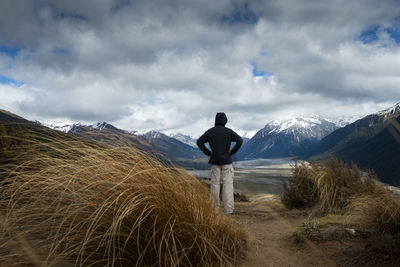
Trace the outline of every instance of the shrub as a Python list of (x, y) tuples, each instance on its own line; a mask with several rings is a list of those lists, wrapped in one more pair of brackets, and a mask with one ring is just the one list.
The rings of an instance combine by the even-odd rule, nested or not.
[(355, 163), (349, 164), (332, 157), (325, 162), (319, 163), (311, 163), (309, 166), (304, 163), (298, 164), (296, 161), (293, 171), (293, 177), (289, 178), (288, 183), (284, 185), (284, 191), (281, 199), (287, 208), (315, 207), (317, 212), (324, 213), (342, 213), (350, 204), (352, 200), (362, 194), (366, 194), (374, 191), (377, 179), (374, 173), (370, 171), (363, 177), (362, 172)]
[(362, 175), (361, 171), (356, 164), (352, 163), (351, 165), (337, 159), (331, 157), (328, 161), (321, 165), (318, 176), (314, 177), (320, 193), (320, 210), (324, 212), (337, 212), (346, 208), (350, 203), (353, 197), (360, 194), (363, 182), (362, 181)]
[(284, 183), (283, 188), (283, 192), (281, 198), (282, 203), (289, 209), (298, 208), (308, 208), (314, 206), (318, 200), (319, 193), (314, 178), (316, 174), (314, 173), (316, 168), (314, 167), (308, 167), (304, 162), (300, 164), (296, 161), (293, 170), (293, 176), (288, 179), (288, 183)]
[(14, 165), (0, 166), (0, 178), (2, 190), (0, 197), (0, 266), (58, 266), (63, 265), (90, 266), (130, 266), (141, 265), (148, 266), (197, 265), (201, 266), (222, 265), (235, 261), (243, 252), (247, 243), (246, 233), (235, 221), (212, 208), (207, 189), (195, 178), (183, 170), (166, 167), (157, 161), (130, 147), (110, 147), (104, 144), (88, 144), (78, 139), (63, 141), (49, 138), (44, 142), (33, 142), (20, 151), (18, 157), (20, 164)]

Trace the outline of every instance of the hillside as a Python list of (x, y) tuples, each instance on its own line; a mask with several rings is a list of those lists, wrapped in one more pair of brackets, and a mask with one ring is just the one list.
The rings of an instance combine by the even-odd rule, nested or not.
[(53, 130), (34, 122), (29, 121), (16, 115), (0, 109), (0, 164), (11, 163), (18, 163), (19, 152), (14, 148), (19, 147), (23, 147), (27, 150), (32, 149), (39, 149), (44, 152), (46, 151), (46, 147), (44, 146), (40, 148), (32, 147), (32, 143), (39, 141), (44, 144), (48, 143), (51, 138), (55, 138), (61, 142), (68, 142), (74, 140), (75, 138), (65, 133)]
[(388, 125), (378, 134), (361, 144), (349, 146), (333, 154), (337, 157), (347, 161), (354, 161), (361, 167), (365, 169), (370, 169), (374, 170), (382, 182), (396, 186), (400, 186), (400, 169), (399, 165), (400, 159), (400, 134), (399, 136), (400, 128), (400, 117), (396, 117), (398, 118)]
[(212, 207), (207, 188), (185, 170), (168, 167), (134, 147), (124, 146), (113, 146), (81, 136), (59, 132), (34, 123), (23, 123), (0, 124), (1, 157), (0, 168), (0, 219), (1, 223), (0, 246), (0, 266), (213, 266), (227, 265), (242, 257), (247, 243), (246, 233), (238, 223)]
[[(46, 137), (55, 135), (63, 139), (83, 138), (88, 141), (100, 141), (113, 146), (119, 146), (124, 145), (135, 148), (152, 155), (167, 164), (171, 162), (176, 165), (188, 168), (204, 168), (208, 167), (206, 158), (198, 149), (173, 138), (160, 133), (154, 134), (150, 133), (140, 136), (120, 129), (110, 124), (103, 122), (92, 125), (86, 125), (76, 124), (50, 128), (37, 122), (32, 122), (7, 111), (0, 110), (0, 134), (18, 137), (20, 141), (12, 140), (9, 141), (13, 143), (21, 143), (25, 139), (29, 139), (28, 136), (34, 133), (35, 137), (40, 136)], [(1, 142), (7, 142), (4, 138)]]
[(0, 123), (4, 124), (5, 123), (25, 122), (29, 122), (27, 120), (12, 113), (2, 109), (0, 109)]
[(388, 109), (367, 116), (333, 132), (322, 139), (310, 154), (312, 160), (320, 160), (325, 159), (332, 155), (348, 162), (353, 161), (360, 165), (363, 169), (371, 169), (375, 171), (383, 182), (393, 185), (400, 185), (400, 165), (397, 163), (400, 162), (400, 139), (396, 139), (400, 131), (399, 123), (400, 117), (400, 103)]

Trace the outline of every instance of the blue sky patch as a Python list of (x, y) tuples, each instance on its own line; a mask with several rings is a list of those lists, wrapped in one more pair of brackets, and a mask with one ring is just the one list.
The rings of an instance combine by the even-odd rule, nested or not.
[(24, 83), (25, 82), (17, 81), (4, 75), (0, 74), (0, 84), (11, 85), (17, 87), (19, 87), (23, 85)]
[(254, 63), (252, 64), (253, 68), (252, 70), (253, 76), (257, 77), (255, 76), (269, 76), (272, 74), (267, 72), (268, 71), (260, 70), (258, 69), (256, 64)]
[(245, 5), (236, 5), (233, 12), (228, 16), (226, 16), (222, 17), (222, 22), (225, 23), (231, 24), (240, 23), (252, 25), (257, 23), (259, 18), (258, 17), (255, 12), (250, 9), (247, 3), (243, 4)]
[(398, 44), (400, 44), (400, 30), (398, 29), (393, 28), (389, 28), (385, 30), (394, 41)]
[(0, 53), (6, 54), (8, 57), (13, 58), (13, 59), (17, 57), (19, 52), (21, 49), (20, 47), (16, 46), (12, 46), (0, 45)]
[(378, 40), (377, 31), (379, 30), (380, 26), (381, 25), (375, 25), (371, 27), (370, 27), (362, 32), (359, 38), (364, 44), (368, 44), (374, 42)]
[(359, 38), (364, 44), (368, 44), (379, 40), (378, 33), (378, 32), (383, 30), (385, 32), (398, 44), (400, 43), (400, 31), (398, 27), (391, 27), (382, 29), (381, 25), (375, 25), (370, 27), (362, 32)]

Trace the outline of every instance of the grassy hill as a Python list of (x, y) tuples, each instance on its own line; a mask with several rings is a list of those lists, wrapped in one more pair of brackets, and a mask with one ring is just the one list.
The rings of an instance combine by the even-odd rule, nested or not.
[(0, 226), (0, 266), (195, 266), (221, 266), (233, 263), (242, 256), (247, 243), (246, 233), (240, 225), (212, 207), (207, 188), (194, 177), (182, 169), (170, 168), (140, 150), (122, 143), (118, 146), (79, 136), (62, 133), (25, 120), (12, 121), (12, 115), (3, 113), (3, 120), (0, 125)]

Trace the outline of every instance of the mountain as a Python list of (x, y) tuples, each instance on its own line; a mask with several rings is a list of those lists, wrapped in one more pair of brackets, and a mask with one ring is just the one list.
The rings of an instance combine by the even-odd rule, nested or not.
[(180, 166), (198, 168), (203, 168), (207, 166), (207, 160), (198, 149), (183, 143), (175, 139), (158, 132), (151, 132), (141, 136), (136, 135), (118, 128), (105, 122), (101, 122), (91, 125), (74, 124), (62, 126), (44, 125), (38, 122), (29, 121), (23, 118), (4, 110), (0, 110), (0, 162), (9, 162), (18, 152), (12, 153), (12, 148), (22, 145), (30, 145), (30, 140), (35, 139), (68, 141), (80, 139), (89, 144), (99, 141), (105, 144), (113, 146), (132, 146), (143, 152), (150, 154), (167, 164), (171, 162)]
[(112, 125), (105, 122), (101, 122), (91, 125), (74, 124), (62, 127), (61, 129), (69, 129), (68, 134), (79, 136), (103, 142), (113, 146), (123, 146), (125, 145), (134, 147), (144, 152), (151, 153), (155, 149), (147, 141), (140, 137), (132, 134), (126, 131), (119, 129)]
[(395, 119), (400, 113), (400, 102), (398, 104), (388, 109), (372, 114), (366, 116), (333, 132), (322, 139), (312, 152), (311, 155), (326, 154), (333, 154), (346, 148), (355, 147), (362, 144), (382, 131), (387, 124), (389, 119), (394, 117)]
[(243, 143), (242, 144), (243, 146), (248, 143), (248, 142), (250, 139), (251, 138), (243, 137), (242, 136)]
[(175, 164), (183, 166), (186, 161), (191, 161), (203, 157), (199, 150), (176, 139), (168, 136), (160, 132), (155, 131), (151, 131), (141, 135), (136, 135), (130, 132), (125, 131), (105, 122), (101, 122), (91, 125), (74, 124), (67, 133), (81, 135), (111, 144), (128, 145), (132, 145), (141, 150), (147, 153), (149, 153), (155, 156), (160, 160), (167, 161), (171, 160)]
[(311, 150), (312, 150), (319, 141), (328, 134), (338, 128), (337, 124), (317, 116), (313, 116), (306, 118), (297, 118), (289, 120), (276, 120), (269, 123), (262, 129), (255, 134), (243, 147), (239, 153), (238, 157), (243, 158), (265, 158), (288, 157), (292, 155), (303, 157)]
[(390, 108), (367, 116), (333, 132), (321, 140), (314, 150), (311, 159), (318, 160), (324, 159), (332, 155), (348, 162), (352, 161), (357, 163), (361, 168), (374, 170), (380, 179), (384, 182), (393, 185), (400, 186), (400, 103)]
[[(38, 141), (42, 144), (50, 143), (56, 140), (60, 142), (71, 142), (76, 141), (76, 138), (65, 133), (48, 128), (36, 122), (32, 122), (14, 114), (4, 110), (0, 110), (0, 164), (9, 164), (18, 165), (22, 163), (22, 160), (27, 153), (33, 157), (38, 151), (41, 153), (51, 153), (52, 156), (56, 156), (60, 154), (60, 151), (50, 149), (44, 145), (39, 147), (31, 145), (37, 141)], [(94, 143), (89, 142), (85, 142), (89, 146)]]
[(201, 151), (196, 147), (186, 144), (175, 138), (166, 135), (160, 132), (156, 131), (150, 131), (140, 136), (146, 139), (146, 141), (156, 148), (161, 152), (167, 155), (171, 155), (171, 158), (176, 159), (194, 159), (202, 156)]
[(197, 148), (197, 143), (196, 145), (197, 139), (198, 138), (194, 138), (190, 136), (179, 133), (169, 136), (175, 139), (180, 141), (181, 142), (193, 147)]
[(2, 109), (0, 109), (0, 124), (15, 123), (24, 123), (31, 122), (17, 115)]

